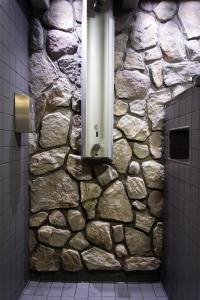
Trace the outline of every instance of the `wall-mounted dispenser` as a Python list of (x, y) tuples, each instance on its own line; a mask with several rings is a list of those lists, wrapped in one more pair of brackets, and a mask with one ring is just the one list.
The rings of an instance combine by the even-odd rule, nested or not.
[(17, 93), (15, 93), (15, 132), (19, 133), (23, 133), (34, 132), (35, 130), (35, 116), (33, 103), (29, 96)]

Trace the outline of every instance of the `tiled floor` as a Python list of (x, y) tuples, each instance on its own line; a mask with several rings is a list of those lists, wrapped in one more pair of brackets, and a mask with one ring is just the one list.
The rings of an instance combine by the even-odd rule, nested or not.
[(71, 283), (55, 282), (46, 282), (30, 281), (24, 290), (20, 300), (168, 300), (164, 290), (161, 283), (135, 283), (113, 282), (98, 283), (86, 282)]

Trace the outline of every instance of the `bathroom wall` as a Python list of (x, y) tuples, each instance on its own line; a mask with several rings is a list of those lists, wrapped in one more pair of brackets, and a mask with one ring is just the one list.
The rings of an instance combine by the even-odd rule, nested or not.
[(36, 118), (37, 133), (30, 136), (30, 154), (31, 204), (29, 226), (30, 224), (30, 268), (36, 271), (61, 271), (77, 272), (82, 270), (135, 271), (150, 271), (158, 270), (162, 258), (163, 222), (163, 189), (164, 169), (162, 161), (162, 152), (164, 117), (164, 104), (191, 86), (192, 76), (200, 70), (200, 49), (198, 40), (200, 33), (198, 12), (200, 8), (199, 2), (183, 1), (180, 5), (175, 2), (141, 2), (136, 12), (116, 17), (115, 77), (114, 132), (113, 159), (112, 164), (89, 165), (81, 162), (81, 122), (80, 113), (81, 91), (81, 1), (70, 2), (63, 0), (53, 0), (48, 11), (35, 14), (32, 23), (30, 46), (30, 89), (36, 105)]
[(27, 135), (17, 136), (14, 131), (14, 92), (28, 93), (28, 22), (22, 10), (17, 1), (0, 1), (0, 203), (1, 203), (0, 216), (0, 299), (7, 300), (16, 300), (27, 280), (28, 268), (28, 176), (28, 140)]

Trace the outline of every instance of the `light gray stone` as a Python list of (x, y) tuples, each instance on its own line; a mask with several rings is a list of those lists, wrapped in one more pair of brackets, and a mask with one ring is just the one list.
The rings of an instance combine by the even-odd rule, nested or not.
[(32, 156), (29, 163), (30, 169), (30, 173), (34, 175), (41, 175), (47, 173), (47, 172), (55, 170), (63, 165), (64, 161), (65, 158), (69, 151), (69, 147), (65, 147), (58, 148), (43, 152), (38, 153)]
[(37, 240), (33, 230), (29, 229), (29, 234), (28, 238), (29, 238), (28, 242), (29, 244), (29, 252), (31, 252), (36, 248), (37, 244)]
[(121, 130), (123, 131), (127, 138), (128, 139), (140, 141), (145, 141), (146, 139), (149, 135), (150, 134), (148, 124), (146, 121), (147, 120), (143, 120), (128, 114), (122, 117), (121, 117), (117, 124), (117, 127)]
[(151, 48), (149, 49), (144, 52), (145, 56), (144, 60), (146, 61), (144, 62), (149, 62), (161, 59), (162, 58), (162, 54), (161, 50), (159, 46), (155, 46), (157, 47)]
[[(128, 143), (125, 139), (121, 139), (114, 142), (113, 149), (113, 163), (119, 173), (126, 173), (126, 171), (127, 169), (132, 156), (132, 152), (131, 148)], [(126, 153), (126, 155), (123, 154)]]
[(50, 106), (54, 109), (58, 107), (69, 107), (71, 102), (72, 95), (73, 89), (71, 84), (67, 78), (60, 77), (53, 86), (50, 91), (50, 93), (47, 92), (46, 95), (47, 101)]
[(61, 256), (62, 264), (64, 271), (73, 272), (78, 272), (82, 270), (83, 268), (82, 261), (81, 263), (81, 258), (78, 251), (77, 251), (70, 249), (63, 249), (62, 252)]
[(193, 85), (192, 81), (191, 83), (185, 83), (176, 85), (171, 88), (172, 95), (172, 99), (174, 98), (185, 91), (189, 89), (190, 89)]
[(48, 97), (49, 97), (49, 93), (47, 92), (43, 92), (39, 97), (35, 99), (34, 112), (35, 110), (35, 127), (37, 131), (39, 131), (41, 126), (41, 121), (44, 116), (46, 110)]
[(82, 23), (82, 0), (75, 0), (73, 3), (75, 14), (76, 21), (79, 23)]
[(71, 239), (69, 243), (70, 247), (71, 247), (77, 250), (81, 251), (88, 247), (90, 245), (81, 232), (78, 232), (78, 233), (74, 235)]
[(70, 138), (70, 144), (72, 149), (74, 150), (81, 151), (81, 116), (79, 115), (75, 115), (73, 118), (73, 124), (71, 129)]
[(146, 105), (146, 101), (141, 99), (142, 100), (133, 100), (133, 101), (129, 103), (130, 107), (131, 114), (132, 113), (140, 116), (144, 116), (145, 115)]
[(132, 70), (137, 69), (135, 70), (140, 70), (144, 71), (145, 69), (145, 68), (142, 55), (139, 53), (130, 48), (129, 47), (126, 51), (126, 57), (124, 65), (124, 68), (128, 70)]
[(54, 249), (41, 245), (40, 245), (31, 256), (31, 262), (30, 260), (31, 269), (34, 270), (41, 272), (51, 272), (60, 270), (60, 260), (59, 256)]
[(163, 136), (161, 132), (153, 132), (151, 136), (149, 138), (149, 145), (150, 151), (152, 155), (155, 159), (158, 159), (162, 157), (162, 150)]
[(115, 128), (113, 130), (113, 139), (114, 141), (120, 139), (122, 136), (122, 132), (119, 130)]
[(115, 70), (121, 68), (122, 66), (122, 61), (125, 54), (126, 46), (126, 44), (128, 40), (128, 35), (125, 33), (121, 33), (115, 37)]
[(153, 82), (157, 88), (160, 88), (162, 86), (163, 82), (163, 72), (162, 74), (163, 66), (162, 61), (158, 61), (156, 62), (152, 63), (154, 64), (149, 65), (150, 72), (152, 77)]
[(151, 252), (151, 238), (142, 232), (135, 229), (129, 228), (130, 227), (125, 227), (125, 234), (126, 242), (128, 249), (131, 254), (132, 255), (136, 255), (149, 256), (149, 255)]
[(85, 220), (81, 212), (77, 210), (71, 209), (69, 211), (68, 209), (67, 215), (67, 219), (72, 231), (81, 231), (85, 226)]
[(188, 40), (190, 41), (186, 41), (186, 47), (188, 55), (190, 60), (195, 61), (195, 60), (200, 61), (200, 40)]
[(134, 143), (133, 145), (133, 149), (134, 153), (139, 159), (143, 159), (147, 157), (148, 155), (149, 157), (149, 149), (147, 145), (138, 143)]
[(146, 14), (142, 12), (137, 12), (136, 14), (136, 18), (131, 24), (131, 33), (130, 37), (131, 41), (131, 46), (136, 50), (143, 50), (152, 47), (156, 45), (158, 40), (158, 27), (156, 22), (153, 16)]
[(142, 163), (142, 167), (146, 183), (149, 188), (163, 189), (164, 170), (164, 166), (161, 164), (155, 161), (151, 160), (152, 161), (146, 161)]
[(199, 38), (200, 36), (200, 25), (199, 21), (200, 7), (200, 2), (198, 1), (184, 1), (180, 3), (179, 12), (178, 10), (178, 15), (183, 26), (185, 32), (188, 39), (197, 38)]
[(128, 109), (128, 104), (126, 102), (119, 100), (117, 100), (114, 105), (114, 115), (119, 116), (125, 115), (127, 113)]
[(81, 182), (80, 186), (81, 192), (81, 201), (83, 202), (89, 200), (98, 198), (101, 194), (102, 189), (101, 188), (98, 184), (91, 182)]
[(163, 194), (159, 191), (152, 191), (149, 196), (148, 200), (148, 204), (150, 211), (151, 214), (157, 218), (161, 218), (163, 214), (163, 207), (164, 203)]
[(91, 170), (90, 166), (84, 162), (81, 161), (81, 156), (76, 155), (72, 154), (69, 154), (67, 162), (67, 169), (70, 174), (77, 180), (88, 180), (92, 179)]
[(80, 89), (77, 89), (73, 92), (72, 97), (72, 109), (76, 112), (80, 112), (81, 110), (81, 94)]
[(60, 69), (65, 75), (67, 75), (70, 81), (71, 82), (79, 86), (80, 88), (81, 84), (81, 78), (80, 80), (81, 71), (81, 60), (77, 52), (76, 54), (72, 55), (66, 55), (61, 57), (57, 62)]
[(157, 256), (161, 257), (162, 256), (163, 242), (163, 224), (162, 222), (158, 222), (157, 225), (154, 230), (153, 235), (153, 242), (154, 252)]
[(149, 88), (150, 84), (150, 82), (149, 77), (148, 77), (144, 74), (143, 74), (136, 70), (132, 71), (128, 70), (123, 70), (125, 71), (119, 71), (116, 73), (115, 82), (116, 93), (118, 98), (133, 99), (141, 99), (145, 97)]
[(52, 212), (49, 216), (49, 220), (50, 224), (61, 227), (66, 227), (67, 223), (66, 224), (66, 220), (62, 212), (58, 210), (56, 210)]
[(82, 205), (84, 208), (87, 214), (87, 218), (90, 220), (94, 219), (96, 215), (96, 206), (98, 201), (96, 200), (98, 199), (92, 199), (94, 200), (89, 200), (82, 203)]
[(200, 63), (196, 61), (186, 61), (178, 63), (171, 65), (173, 64), (165, 64), (165, 66), (163, 70), (164, 77), (164, 81), (167, 86), (172, 86), (176, 84), (192, 82), (192, 77), (195, 75), (200, 73)]
[(77, 40), (77, 39), (75, 35), (71, 33), (53, 29), (54, 30), (49, 30), (47, 34), (47, 51), (50, 57), (55, 60), (59, 59), (60, 57), (65, 55), (66, 54), (72, 54), (76, 53), (78, 47)]
[(39, 20), (35, 18), (31, 20), (30, 33), (30, 48), (34, 51), (42, 50), (44, 46), (44, 36), (43, 29)]
[(146, 209), (146, 205), (140, 201), (136, 200), (132, 202), (132, 206), (137, 210), (140, 211), (144, 211)]
[(134, 199), (143, 199), (147, 196), (147, 192), (145, 184), (142, 178), (138, 177), (134, 177), (128, 176), (127, 179), (126, 183), (126, 187), (129, 198)]
[(79, 198), (77, 184), (63, 171), (61, 170), (44, 177), (39, 177), (33, 180), (31, 184), (31, 211), (35, 213), (41, 210), (49, 210), (59, 208), (64, 208), (77, 207), (79, 203)]
[(70, 237), (71, 236), (71, 232), (69, 230), (59, 229), (55, 228), (51, 226), (43, 226), (39, 228), (38, 233), (38, 238), (40, 242), (47, 244), (54, 247), (64, 247), (64, 246)]
[(107, 185), (108, 184), (112, 181), (118, 178), (118, 174), (116, 170), (112, 167), (109, 165), (104, 164), (96, 167), (95, 166), (95, 171), (97, 178), (98, 182), (103, 186)]
[(154, 257), (141, 257), (137, 256), (139, 257), (131, 257), (126, 259), (124, 263), (124, 270), (127, 271), (152, 271), (158, 269), (158, 268), (160, 265), (161, 261), (158, 259)]
[(126, 248), (123, 244), (119, 244), (115, 246), (115, 252), (118, 258), (119, 257), (124, 257), (128, 256), (128, 253)]
[(85, 251), (81, 254), (84, 261), (86, 265), (89, 270), (120, 270), (121, 268), (120, 262), (115, 259), (114, 255), (108, 252), (103, 250), (96, 247), (94, 247), (90, 249)]
[(140, 172), (140, 164), (136, 161), (132, 161), (129, 166), (128, 172), (129, 174), (138, 175)]
[(91, 242), (93, 244), (100, 247), (105, 249), (106, 250), (111, 250), (112, 248), (112, 240), (110, 232), (110, 223), (99, 221), (93, 221), (89, 223), (88, 223), (86, 228), (87, 240)]
[(155, 220), (155, 218), (151, 216), (146, 213), (140, 212), (136, 212), (136, 222), (135, 224), (136, 228), (140, 229), (146, 232), (146, 233), (150, 233), (152, 227)]
[(37, 144), (38, 138), (38, 134), (34, 132), (35, 133), (29, 133), (28, 136), (28, 142), (29, 150), (29, 154), (32, 154), (36, 152), (37, 150)]
[(154, 12), (156, 16), (159, 21), (164, 22), (169, 20), (172, 19), (175, 14), (177, 10), (177, 6), (175, 1), (162, 1), (154, 8)]
[(29, 226), (32, 227), (38, 227), (42, 225), (47, 219), (48, 218), (48, 214), (45, 212), (40, 212), (36, 214), (35, 214), (31, 216), (30, 215), (29, 222)]
[(74, 23), (73, 16), (73, 9), (71, 3), (67, 1), (63, 0), (52, 0), (50, 6), (50, 8), (45, 12), (43, 16), (43, 20), (44, 24), (50, 28), (54, 28), (59, 29), (65, 31), (69, 31), (73, 30), (73, 21)]
[(124, 232), (123, 225), (115, 225), (113, 226), (112, 227), (114, 240), (116, 244), (117, 243), (122, 242), (124, 239)]
[(38, 96), (54, 82), (52, 81), (57, 80), (58, 76), (53, 65), (49, 59), (41, 52), (35, 52), (30, 56), (29, 61), (29, 79), (31, 92), (36, 96)]
[(185, 45), (181, 31), (179, 29), (177, 24), (173, 21), (170, 21), (166, 23), (161, 27), (159, 36), (160, 44), (162, 51), (163, 51), (165, 60), (169, 61), (170, 62), (176, 62), (184, 60), (186, 56), (185, 49)]
[(153, 9), (153, 3), (150, 1), (144, 0), (146, 1), (141, 1), (139, 2), (140, 6), (144, 11), (151, 12)]
[(42, 127), (40, 133), (40, 147), (45, 148), (62, 145), (66, 144), (69, 130), (71, 115), (70, 111), (65, 114), (67, 115), (65, 115), (60, 112), (54, 112), (46, 115), (42, 120)]
[(133, 221), (133, 214), (131, 206), (129, 201), (126, 195), (125, 190), (123, 184), (119, 181), (117, 181), (114, 183), (105, 190), (102, 196), (99, 201), (98, 208), (98, 213), (99, 215), (102, 219), (111, 220), (128, 223)]

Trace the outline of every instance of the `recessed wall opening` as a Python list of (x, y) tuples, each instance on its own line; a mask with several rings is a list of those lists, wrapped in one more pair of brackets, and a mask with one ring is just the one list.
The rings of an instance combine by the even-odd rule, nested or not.
[(179, 128), (170, 130), (169, 134), (170, 158), (187, 162), (189, 161), (189, 127), (182, 127), (184, 128)]

